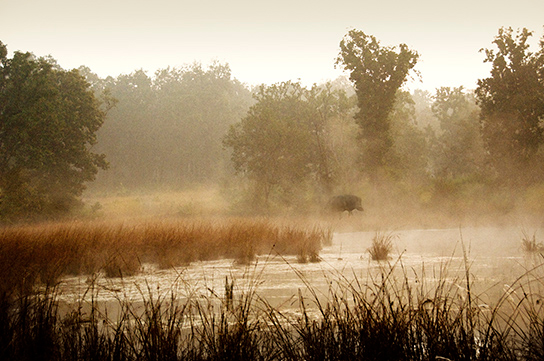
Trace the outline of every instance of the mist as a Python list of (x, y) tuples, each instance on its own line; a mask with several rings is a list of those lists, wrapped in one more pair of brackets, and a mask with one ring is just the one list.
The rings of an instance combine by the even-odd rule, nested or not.
[[(45, 131), (29, 147), (17, 148), (18, 142), (4, 142), (23, 156), (3, 163), (8, 175), (0, 175), (0, 216), (9, 215), (0, 229), (0, 300), (6, 353), (14, 359), (30, 358), (27, 350), (53, 349), (58, 360), (99, 345), (101, 354), (122, 352), (137, 360), (142, 354), (207, 355), (226, 345), (262, 357), (279, 348), (276, 359), (300, 359), (299, 354), (321, 352), (301, 346), (318, 326), (326, 331), (316, 337), (326, 350), (345, 322), (357, 343), (340, 341), (332, 350), (348, 350), (351, 359), (363, 358), (360, 349), (381, 355), (401, 341), (405, 343), (389, 359), (456, 358), (489, 352), (495, 360), (508, 345), (515, 352), (542, 351), (532, 330), (541, 330), (542, 258), (543, 177), (541, 100), (532, 96), (541, 84), (528, 77), (524, 86), (502, 93), (492, 77), (482, 80), (477, 90), (443, 87), (431, 92), (390, 86), (391, 74), (377, 74), (364, 83), (358, 75), (307, 86), (296, 80), (252, 87), (238, 81), (228, 65), (218, 62), (162, 69), (151, 75), (142, 70), (103, 79), (85, 67), (66, 73), (50, 60), (37, 59), (30, 54), (17, 54), (14, 63), (41, 70), (25, 77), (33, 87), (21, 87), (30, 104), (16, 102), (23, 96), (6, 98), (26, 111), (28, 119), (13, 111), (0, 113), (22, 123), (21, 129)], [(361, 340), (362, 332), (376, 324), (371, 336), (386, 329), (396, 340)], [(78, 92), (45, 91), (34, 97), (45, 78), (51, 88), (78, 84)], [(447, 348), (439, 336), (426, 334), (429, 329), (455, 337)], [(174, 332), (148, 351), (167, 325)], [(0, 135), (19, 136), (17, 127), (0, 128)], [(489, 61), (499, 68), (505, 63), (489, 52)], [(481, 342), (474, 336), (493, 331), (493, 336)], [(29, 328), (47, 331), (27, 339)], [(58, 111), (43, 116), (43, 103)], [(509, 108), (495, 106), (503, 95)], [(501, 36), (512, 37), (512, 30), (501, 29)], [(27, 119), (43, 127), (25, 127)], [(240, 335), (255, 342), (240, 344)], [(84, 108), (92, 121), (79, 115)], [(369, 70), (399, 68), (370, 66)], [(17, 79), (7, 72), (6, 81)], [(61, 128), (73, 123), (82, 127)], [(509, 100), (514, 90), (517, 102)], [(81, 194), (83, 203), (73, 202)]]
[[(515, 224), (519, 219), (538, 223), (544, 209), (538, 199), (542, 186), (538, 181), (524, 185), (509, 177), (498, 179), (496, 170), (490, 167), (479, 128), (479, 109), (472, 90), (442, 88), (433, 93), (426, 91), (399, 91), (391, 119), (391, 132), (394, 143), (387, 172), (382, 175), (379, 182), (371, 182), (362, 167), (358, 127), (353, 118), (357, 110), (353, 86), (345, 77), (313, 87), (322, 96), (310, 99), (310, 89), (297, 83), (285, 83), (286, 96), (268, 101), (275, 86), (262, 86), (261, 106), (281, 113), (289, 119), (300, 118), (304, 122), (295, 126), (307, 132), (292, 134), (289, 123), (280, 123), (268, 133), (235, 139), (245, 152), (261, 150), (264, 157), (251, 167), (264, 167), (252, 173), (247, 164), (237, 166), (233, 159), (233, 147), (223, 144), (230, 128), (249, 121), (259, 105), (259, 88), (253, 88), (238, 82), (226, 64), (214, 63), (207, 66), (196, 63), (185, 67), (164, 69), (151, 76), (141, 70), (114, 78), (101, 79), (86, 68), (81, 68), (97, 95), (107, 89), (118, 102), (108, 113), (93, 150), (106, 155), (110, 169), (99, 172), (96, 180), (88, 185), (84, 197), (89, 211), (101, 216), (121, 215), (197, 216), (265, 215), (330, 217), (326, 206), (329, 199), (336, 194), (353, 193), (363, 198), (365, 213), (357, 216), (358, 229), (372, 229), (376, 227), (426, 227), (486, 224), (491, 222)], [(295, 90), (302, 100), (293, 102)], [(319, 113), (326, 107), (328, 113)]]

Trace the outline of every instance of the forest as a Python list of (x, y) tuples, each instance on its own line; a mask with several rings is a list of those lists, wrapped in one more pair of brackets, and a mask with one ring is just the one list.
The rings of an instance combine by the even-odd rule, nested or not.
[(476, 89), (442, 87), (433, 92), (418, 90), (410, 92), (403, 87), (418, 60), (420, 55), (403, 44), (393, 47), (383, 45), (374, 37), (353, 29), (342, 39), (336, 65), (346, 70), (346, 76), (309, 87), (295, 81), (252, 86), (239, 82), (226, 63), (192, 64), (162, 69), (150, 75), (144, 70), (102, 79), (85, 66), (67, 72), (52, 58), (36, 58), (30, 53), (16, 52), (12, 59), (7, 57), (7, 47), (2, 45), (0, 73), (0, 219), (5, 222), (23, 219), (56, 217), (100, 210), (100, 201), (84, 205), (81, 199), (163, 192), (177, 192), (204, 188), (217, 189), (228, 205), (219, 211), (226, 214), (305, 214), (320, 212), (332, 194), (359, 193), (368, 209), (409, 209), (422, 212), (435, 212), (454, 217), (476, 214), (505, 214), (521, 210), (539, 216), (544, 212), (543, 152), (544, 86), (544, 40), (535, 52), (528, 48), (532, 31), (501, 28), (489, 48), (481, 51), (492, 69), (488, 78), (479, 79)]

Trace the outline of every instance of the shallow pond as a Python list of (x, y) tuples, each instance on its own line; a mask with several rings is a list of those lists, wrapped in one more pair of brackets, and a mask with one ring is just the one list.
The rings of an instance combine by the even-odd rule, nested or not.
[(448, 280), (460, 288), (464, 287), (467, 268), (477, 292), (500, 292), (507, 285), (532, 267), (538, 259), (527, 257), (521, 249), (521, 229), (513, 228), (484, 228), (405, 230), (381, 233), (392, 236), (393, 250), (389, 262), (371, 261), (368, 251), (376, 232), (334, 233), (331, 245), (324, 247), (320, 253), (321, 261), (316, 263), (298, 263), (296, 257), (284, 257), (273, 254), (260, 255), (255, 262), (249, 265), (239, 265), (229, 259), (205, 262), (195, 262), (186, 267), (160, 270), (152, 265), (144, 265), (141, 273), (135, 276), (122, 278), (106, 278), (99, 275), (91, 280), (86, 277), (65, 277), (59, 286), (59, 300), (68, 304), (89, 300), (92, 296), (93, 302), (107, 304), (121, 301), (140, 302), (151, 295), (175, 294), (178, 300), (197, 297), (222, 299), (225, 292), (225, 284), (233, 282), (235, 296), (255, 291), (255, 295), (275, 307), (298, 307), (299, 294), (308, 299), (325, 297), (330, 288), (339, 283), (347, 284), (360, 284), (377, 282), (384, 273), (396, 278), (401, 282), (424, 282), (430, 285), (441, 280)]

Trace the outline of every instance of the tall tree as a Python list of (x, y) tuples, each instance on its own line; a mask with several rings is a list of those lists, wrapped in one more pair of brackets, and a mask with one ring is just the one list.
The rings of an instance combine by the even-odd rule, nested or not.
[(68, 71), (62, 70), (50, 59), (36, 58), (30, 53), (16, 52), (11, 59), (7, 58), (7, 47), (0, 42), (0, 219), (11, 219), (32, 216), (55, 216), (69, 211), (71, 207), (77, 204), (86, 182), (93, 180), (98, 170), (107, 166), (104, 155), (92, 152), (91, 147), (96, 141), (96, 132), (102, 124), (105, 114), (86, 81), (76, 70)]
[(540, 43), (540, 50), (535, 53), (529, 51), (528, 40), (533, 34), (526, 29), (518, 30), (515, 34), (512, 28), (501, 28), (493, 43), (497, 49), (484, 49), (486, 57), (484, 61), (491, 64), (491, 72), (490, 77), (479, 80), (476, 94), (481, 110), (481, 125), (484, 144), (490, 156), (491, 161), (502, 178), (511, 180), (517, 183), (525, 183), (534, 181), (535, 171), (540, 168), (535, 166), (536, 155), (544, 140), (544, 129), (541, 124), (544, 119), (544, 37)]
[(397, 91), (405, 82), (411, 69), (415, 66), (419, 56), (416, 52), (409, 49), (407, 45), (401, 43), (398, 48), (382, 46), (376, 38), (358, 30), (350, 30), (340, 43), (340, 52), (336, 62), (350, 72), (350, 79), (354, 84), (358, 101), (359, 112), (354, 116), (361, 130), (360, 137), (362, 141), (363, 163), (364, 170), (374, 179), (378, 173), (387, 164), (393, 145), (390, 127), (390, 115), (394, 107)]
[(299, 190), (306, 184), (330, 189), (334, 171), (331, 162), (331, 153), (327, 146), (328, 142), (325, 138), (325, 121), (342, 110), (347, 101), (341, 92), (332, 91), (330, 87), (306, 89), (298, 83), (287, 82), (269, 86), (262, 85), (255, 95), (256, 104), (251, 107), (246, 117), (232, 126), (224, 139), (224, 146), (232, 150), (232, 161), (236, 170), (254, 181), (255, 187), (254, 200), (259, 207), (267, 208), (272, 194), (276, 195), (286, 203), (292, 203), (293, 190)]

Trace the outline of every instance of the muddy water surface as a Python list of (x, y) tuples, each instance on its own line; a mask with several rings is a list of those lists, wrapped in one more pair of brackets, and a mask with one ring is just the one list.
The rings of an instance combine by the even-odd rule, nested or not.
[(330, 285), (338, 282), (346, 284), (355, 280), (360, 283), (373, 282), (387, 269), (392, 266), (395, 270), (394, 276), (401, 280), (441, 279), (448, 278), (455, 282), (463, 278), (468, 267), (471, 278), (481, 291), (495, 287), (500, 289), (531, 267), (535, 257), (529, 259), (521, 249), (521, 238), (523, 234), (519, 228), (468, 228), (462, 229), (408, 230), (384, 233), (392, 236), (393, 250), (390, 261), (378, 262), (370, 260), (368, 249), (376, 232), (334, 233), (332, 245), (324, 247), (320, 253), (321, 263), (297, 263), (296, 257), (282, 257), (272, 253), (259, 256), (254, 264), (248, 265), (239, 265), (229, 259), (205, 262), (196, 262), (186, 267), (161, 270), (152, 265), (144, 265), (140, 275), (118, 279), (110, 279), (99, 276), (92, 280), (82, 277), (65, 277), (60, 286), (60, 300), (69, 303), (79, 302), (93, 297), (94, 302), (105, 303), (124, 301), (140, 302), (151, 295), (175, 293), (179, 300), (198, 297), (222, 299), (226, 283), (233, 283), (235, 296), (254, 290), (256, 295), (275, 307), (297, 307), (299, 295), (311, 298), (314, 291), (319, 297), (326, 295)]

